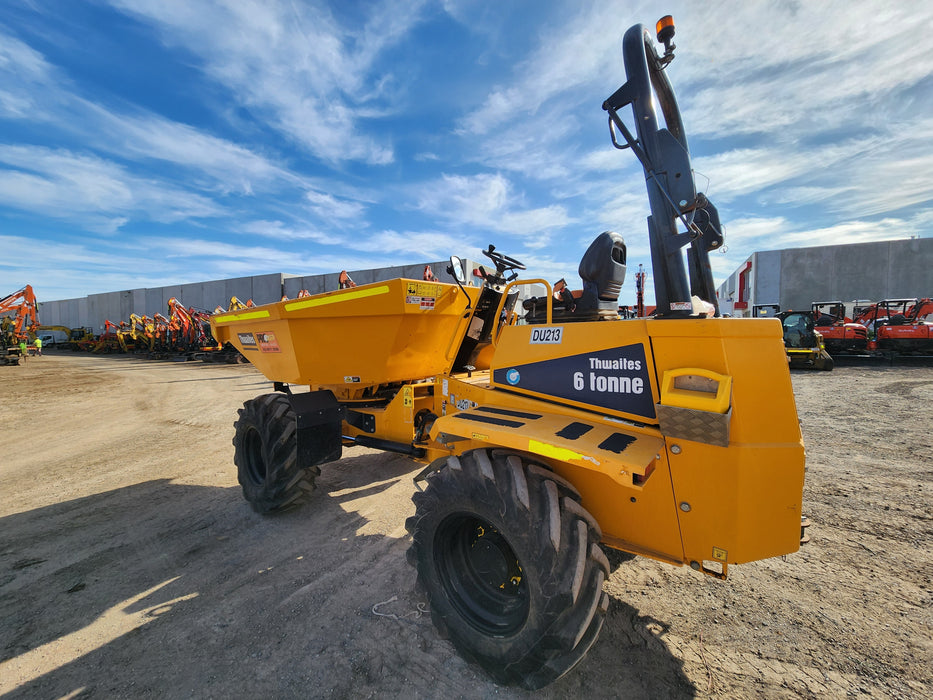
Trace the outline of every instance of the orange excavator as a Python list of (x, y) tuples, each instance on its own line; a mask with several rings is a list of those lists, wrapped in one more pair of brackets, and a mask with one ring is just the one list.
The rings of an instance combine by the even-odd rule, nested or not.
[(123, 350), (118, 333), (123, 330), (120, 324), (116, 324), (106, 319), (104, 325), (104, 331), (94, 343), (91, 348), (91, 352), (96, 354), (116, 352)]
[(173, 296), (168, 302), (168, 308), (171, 328), (175, 331), (173, 342), (174, 349), (182, 351), (218, 350), (219, 346), (210, 333), (210, 312), (198, 310), (193, 307), (186, 307)]
[(858, 353), (866, 353), (868, 346), (868, 329), (862, 324), (853, 322), (845, 313), (845, 304), (841, 301), (831, 301), (829, 302), (812, 302), (811, 307), (815, 321), (815, 330), (821, 334), (827, 351), (832, 355)]
[(889, 299), (880, 301), (862, 315), (871, 315), (866, 319), (875, 330), (875, 340), (878, 350), (891, 351), (901, 354), (933, 354), (933, 323), (925, 320), (926, 316), (933, 312), (933, 301), (927, 298), (923, 299)]
[(34, 292), (29, 284), (0, 300), (0, 348), (2, 348), (2, 364), (19, 364), (19, 341), (28, 341), (30, 334), (34, 335), (39, 325), (37, 303)]

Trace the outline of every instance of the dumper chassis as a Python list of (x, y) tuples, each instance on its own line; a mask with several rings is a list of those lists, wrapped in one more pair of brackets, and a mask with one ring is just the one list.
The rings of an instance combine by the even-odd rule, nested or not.
[[(657, 307), (654, 318), (618, 319), (618, 298), (626, 270), (626, 244), (618, 233), (599, 234), (580, 259), (581, 291), (556, 294), (546, 279), (518, 277), (526, 266), (489, 245), (482, 287), (468, 286), (462, 260), (452, 255), (449, 269), (457, 283), (394, 279), (212, 316), (213, 337), (231, 343), (273, 383), (274, 392), (246, 402), (235, 424), (235, 463), (246, 500), (261, 514), (284, 511), (309, 501), (320, 466), (340, 458), (344, 446), (361, 445), (403, 454), (427, 465), (416, 477), (415, 512), (405, 523), (412, 540), (407, 556), (430, 603), (432, 619), (440, 634), (500, 683), (539, 689), (570, 671), (597, 639), (609, 602), (602, 586), (610, 571), (602, 546), (652, 558), (724, 580), (730, 565), (789, 554), (799, 548), (804, 452), (779, 320), (721, 318), (707, 255), (723, 243), (717, 210), (695, 186), (683, 124), (665, 69), (673, 58), (673, 22), (664, 17), (657, 27), (662, 54), (643, 25), (631, 27), (622, 40), (627, 82), (603, 103), (615, 147), (631, 150), (643, 165), (652, 215), (648, 220)], [(543, 286), (545, 295), (518, 301), (521, 286)], [(636, 133), (627, 127), (619, 111), (631, 106)]]

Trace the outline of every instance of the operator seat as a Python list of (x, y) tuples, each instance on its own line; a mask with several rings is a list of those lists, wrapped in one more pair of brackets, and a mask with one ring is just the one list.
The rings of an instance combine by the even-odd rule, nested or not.
[[(588, 321), (618, 318), (618, 300), (625, 277), (626, 267), (626, 248), (622, 235), (609, 231), (600, 234), (590, 245), (581, 260), (578, 271), (583, 283), (583, 290), (571, 292), (565, 289), (560, 292), (560, 298), (553, 301), (553, 321)], [(529, 323), (545, 323), (547, 297), (533, 297), (522, 302), (526, 312), (525, 320)]]

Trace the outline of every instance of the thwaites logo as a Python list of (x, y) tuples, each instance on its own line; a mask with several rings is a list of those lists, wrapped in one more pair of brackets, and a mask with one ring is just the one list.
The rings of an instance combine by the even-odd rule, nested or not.
[(651, 390), (649, 369), (642, 343), (498, 369), (494, 370), (494, 380), (498, 384), (649, 418), (655, 418), (654, 401)]
[(255, 337), (252, 333), (245, 333), (241, 332), (236, 334), (240, 342), (244, 349), (250, 349), (255, 350), (257, 345)]

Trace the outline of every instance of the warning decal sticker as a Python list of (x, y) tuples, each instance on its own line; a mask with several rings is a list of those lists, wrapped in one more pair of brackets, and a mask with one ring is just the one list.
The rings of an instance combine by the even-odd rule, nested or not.
[(270, 332), (257, 332), (255, 335), (257, 341), (261, 352), (281, 352), (274, 333)]
[(441, 289), (440, 285), (432, 283), (411, 281), (407, 283), (406, 296), (406, 304), (417, 305), (423, 310), (434, 310), (436, 299), (441, 295)]

